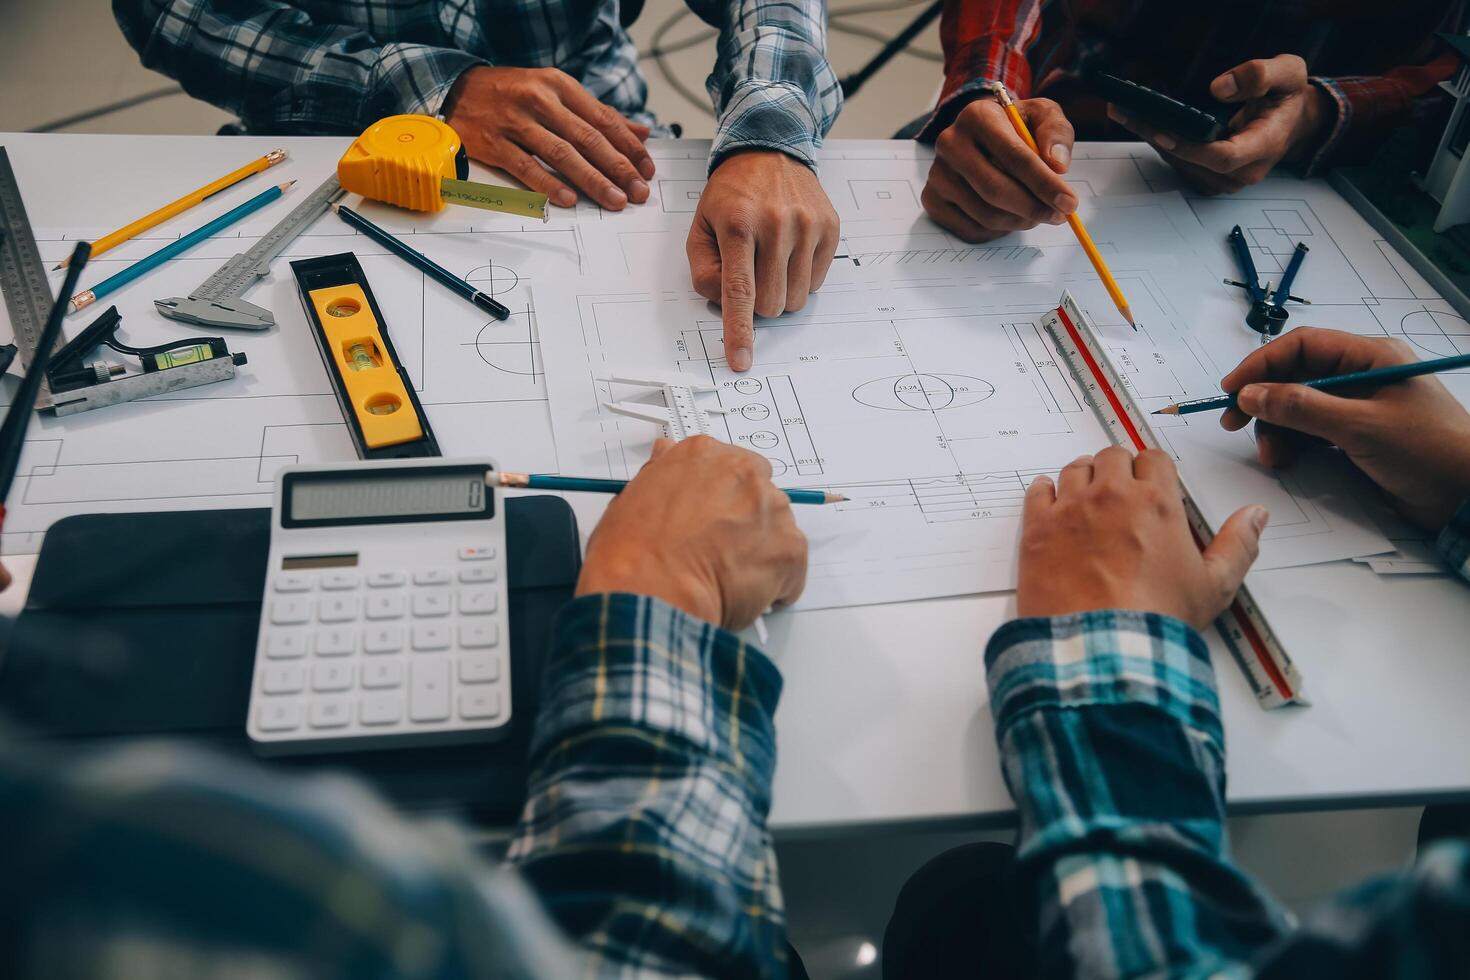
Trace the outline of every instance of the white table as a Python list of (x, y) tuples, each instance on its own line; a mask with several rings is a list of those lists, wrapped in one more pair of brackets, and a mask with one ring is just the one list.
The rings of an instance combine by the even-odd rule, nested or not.
[[(1312, 708), (1262, 712), (1225, 650), (1212, 635), (1229, 741), (1229, 800), (1237, 811), (1413, 803), (1470, 795), (1470, 588), (1451, 578), (1379, 577), (1362, 565), (1338, 563), (1254, 574), (1252, 587), (1306, 677)], [(772, 616), (770, 647), (787, 681), (778, 716), (779, 764), (772, 821), (783, 833), (879, 824), (975, 825), (1008, 820), (1012, 807), (999, 772), (984, 682), (984, 641), (1013, 611), (1011, 594), (970, 597)], [(31, 219), (37, 226), (65, 224), (76, 211), (70, 196), (105, 177), (112, 191), (105, 202), (89, 190), (90, 221), (112, 228), (136, 215), (139, 200), (165, 199), (167, 190), (195, 186), (274, 145), (289, 144), (294, 158), (336, 159), (345, 143), (339, 139), (36, 136), (2, 136), (22, 185)], [(32, 562), (24, 557), (10, 561), (18, 586), (0, 598), (0, 611), (14, 613), (21, 603)], [(572, 495), (584, 532), (597, 520), (603, 500)]]

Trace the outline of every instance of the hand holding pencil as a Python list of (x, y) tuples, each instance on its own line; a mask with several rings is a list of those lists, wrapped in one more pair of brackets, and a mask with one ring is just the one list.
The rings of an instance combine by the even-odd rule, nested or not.
[(652, 458), (611, 502), (591, 537), (576, 593), (582, 595), (634, 592), (659, 598), (699, 619), (734, 631), (752, 625), (768, 608), (793, 603), (805, 588), (808, 543), (796, 524), (789, 499), (771, 484), (771, 464), (758, 454), (700, 435), (675, 443), (663, 438), (655, 443)]
[[(1137, 325), (1127, 301), (1092, 239), (1076, 212), (1072, 211), (1066, 215), (1065, 220), (1072, 230), (1119, 312), (1136, 331)], [(1041, 151), (1003, 84), (995, 83), (993, 89), (1013, 127), (1032, 152), (1040, 156)]]
[(1255, 420), (1259, 460), (1271, 467), (1288, 466), (1305, 446), (1325, 441), (1338, 447), (1387, 494), (1402, 516), (1421, 527), (1437, 531), (1470, 496), (1470, 414), (1436, 377), (1425, 374), (1386, 384), (1362, 385), (1339, 393), (1315, 389), (1302, 383), (1311, 379), (1418, 364), (1416, 353), (1405, 342), (1301, 326), (1253, 352), (1222, 381), (1224, 391), (1236, 394), (1237, 406), (1224, 411), (1221, 426), (1235, 432)]

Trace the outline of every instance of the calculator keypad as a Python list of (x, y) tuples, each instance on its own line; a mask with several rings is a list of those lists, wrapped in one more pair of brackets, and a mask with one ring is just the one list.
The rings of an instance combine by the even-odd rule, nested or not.
[(404, 570), (365, 570), (277, 571), (268, 582), (252, 709), (255, 729), (282, 741), (336, 738), (357, 732), (373, 735), (494, 728), (507, 717), (510, 695), (498, 548), (487, 544), (459, 548), (444, 565)]

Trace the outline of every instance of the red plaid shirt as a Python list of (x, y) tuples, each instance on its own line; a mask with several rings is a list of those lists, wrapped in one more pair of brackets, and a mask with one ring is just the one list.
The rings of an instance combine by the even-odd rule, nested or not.
[(1400, 0), (1392, 5), (1374, 0), (978, 0), (947, 0), (941, 21), (946, 77), (939, 105), (920, 138), (933, 138), (992, 81), (1002, 81), (1019, 97), (1045, 96), (1060, 101), (1082, 139), (1135, 139), (1106, 120), (1104, 103), (1086, 91), (1079, 74), (1090, 68), (1102, 68), (1196, 104), (1212, 104), (1207, 85), (1217, 75), (1245, 61), (1291, 52), (1305, 58), (1313, 79), (1335, 102), (1338, 115), (1329, 136), (1310, 162), (1309, 172), (1370, 153), (1392, 129), (1428, 120), (1442, 100), (1438, 82), (1451, 78), (1460, 61), (1433, 33), (1453, 29), (1461, 20), (1464, 0)]

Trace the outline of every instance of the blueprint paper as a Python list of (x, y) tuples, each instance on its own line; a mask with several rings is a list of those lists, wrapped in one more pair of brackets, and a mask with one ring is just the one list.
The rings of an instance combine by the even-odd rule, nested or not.
[[(249, 358), (234, 380), (59, 419), (43, 414), (33, 420), (11, 497), (1, 547), (9, 554), (37, 551), (43, 530), (60, 518), (76, 513), (270, 506), (275, 475), (283, 466), (357, 458), (305, 316), (288, 260), (345, 251), (356, 252), (384, 314), (387, 328), (446, 455), (489, 456), (506, 466), (535, 471), (556, 468), (528, 278), (541, 272), (577, 270), (581, 256), (573, 227), (539, 227), (471, 234), (399, 232), (436, 261), (492, 292), (513, 310), (508, 322), (493, 319), (328, 215), (294, 242), (247, 299), (272, 310), (278, 323), (265, 333), (218, 330), (166, 320), (153, 308), (153, 298), (188, 294), (228, 257), (251, 246), (254, 237), (215, 238), (67, 320), (65, 332), (72, 337), (114, 302), (123, 316), (119, 338), (136, 347), (216, 333)], [(134, 240), (88, 263), (83, 285), (94, 283), (161, 246), (161, 240)], [(48, 265), (71, 251), (59, 230), (40, 230), (40, 251)], [(103, 348), (91, 360), (138, 363)], [(364, 205), (372, 218), (388, 220), (388, 209)], [(261, 231), (281, 216), (272, 212)]]
[[(1056, 242), (1047, 228), (1027, 243), (929, 254), (905, 247), (846, 268), (801, 312), (759, 326), (752, 372), (737, 376), (724, 365), (718, 311), (688, 290), (652, 290), (623, 280), (588, 280), (539, 299), (540, 314), (559, 328), (542, 336), (559, 461), (563, 472), (627, 478), (646, 460), (656, 427), (606, 412), (604, 403), (637, 398), (639, 391), (598, 380), (611, 375), (660, 376), (716, 384), (715, 400), (730, 413), (713, 418), (719, 437), (765, 454), (779, 486), (835, 489), (852, 498), (846, 503), (796, 511), (811, 542), (811, 570), (801, 607), (837, 606), (1012, 588), (1022, 497), (1031, 480), (1109, 442), (1039, 325), (1068, 287), (1100, 325), (1121, 373), (1147, 406), (1211, 391), (1219, 375), (1197, 332), (1200, 318), (1235, 315), (1207, 291), (1207, 275), (1189, 249), (1190, 223), (1173, 224), (1186, 204), (1176, 195), (1160, 195), (1135, 208), (1125, 201), (1116, 227), (1098, 209), (1093, 236), (1117, 258), (1112, 267), (1145, 328), (1138, 334), (1123, 324), (1074, 242)], [(1352, 498), (1338, 495), (1331, 457), (1282, 475), (1256, 465), (1250, 436), (1174, 417), (1159, 426), (1208, 517), (1217, 524), (1244, 503), (1263, 502), (1273, 511), (1260, 567), (1279, 567), (1383, 552), (1390, 547)], [(1148, 244), (1174, 254), (1130, 254), (1117, 250), (1117, 240), (1142, 233)], [(1004, 251), (1022, 256), (996, 266)]]

